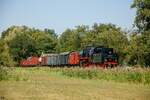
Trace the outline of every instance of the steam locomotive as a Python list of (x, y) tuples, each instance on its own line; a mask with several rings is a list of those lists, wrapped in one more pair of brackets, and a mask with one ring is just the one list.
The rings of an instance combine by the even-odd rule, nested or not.
[(27, 66), (39, 66), (37, 65), (44, 66), (58, 66), (62, 67), (67, 66), (74, 66), (91, 67), (95, 66), (100, 67), (109, 67), (107, 66), (113, 67), (118, 65), (118, 57), (117, 53), (114, 52), (113, 48), (108, 48), (101, 46), (94, 47), (92, 46), (88, 46), (79, 52), (77, 51), (65, 52), (57, 54), (43, 54), (39, 57), (32, 57), (34, 56), (27, 58), (29, 59), (23, 60), (20, 62), (20, 66), (26, 67)]

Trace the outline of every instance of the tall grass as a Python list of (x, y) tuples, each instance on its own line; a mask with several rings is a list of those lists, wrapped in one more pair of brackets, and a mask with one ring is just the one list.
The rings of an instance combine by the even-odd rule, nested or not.
[[(83, 68), (67, 68), (63, 69), (60, 69), (62, 74), (63, 75), (71, 77), (73, 77), (85, 79), (91, 79), (104, 80), (111, 81), (122, 82), (139, 83), (146, 84), (150, 84), (150, 69), (145, 69), (141, 68), (131, 69), (120, 68), (112, 69), (106, 69), (94, 68), (90, 69), (90, 68), (87, 69)], [(58, 72), (58, 69), (57, 70)]]
[(8, 68), (6, 67), (0, 66), (0, 81), (5, 80), (9, 79), (8, 78)]
[(35, 74), (37, 73), (42, 74), (46, 73), (45, 74), (53, 75), (51, 74), (57, 75), (71, 77), (79, 78), (84, 79), (104, 80), (110, 81), (121, 82), (138, 83), (146, 84), (150, 84), (150, 68), (129, 68), (129, 69), (118, 67), (120, 68), (109, 69), (91, 68), (84, 68), (74, 67), (70, 68), (66, 67), (65, 68), (55, 67), (56, 68), (48, 67), (43, 67), (25, 68), (12, 68), (11, 71), (6, 70), (5, 67), (0, 67), (0, 80), (5, 80), (7, 79), (19, 81), (21, 80), (25, 81), (28, 80), (28, 76), (31, 74)]
[[(28, 80), (27, 79), (26, 75), (25, 77), (26, 74), (23, 75), (21, 74), (23, 70), (22, 70), (19, 68), (12, 67), (8, 67), (0, 66), (0, 81), (4, 80), (8, 80), (21, 81), (19, 80), (24, 81)], [(16, 71), (19, 69), (20, 71), (20, 73)]]
[(57, 67), (59, 68), (55, 67), (56, 68), (49, 67), (51, 68), (39, 68), (36, 70), (40, 70), (52, 73), (58, 73), (59, 75), (63, 75), (63, 76), (79, 78), (84, 79), (88, 79), (103, 80), (119, 82), (124, 82), (135, 83), (150, 84), (150, 68), (139, 68), (141, 67), (137, 68), (125, 68), (121, 67), (110, 69), (93, 68), (85, 68), (75, 67), (69, 68), (67, 67), (63, 68)]

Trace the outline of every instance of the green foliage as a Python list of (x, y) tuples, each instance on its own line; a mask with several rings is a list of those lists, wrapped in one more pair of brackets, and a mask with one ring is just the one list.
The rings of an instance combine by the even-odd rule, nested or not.
[(134, 0), (134, 1), (131, 7), (134, 8), (136, 8), (137, 12), (136, 13), (135, 24), (141, 33), (142, 32), (149, 31), (150, 29), (150, 0)]
[(133, 34), (131, 37), (131, 39), (129, 47), (130, 54), (129, 55), (129, 64), (137, 64), (141, 65), (148, 66), (150, 65), (150, 60), (149, 62), (150, 58), (150, 0), (134, 0), (134, 1), (131, 7), (134, 8), (136, 8), (136, 11), (135, 24), (138, 29), (137, 29), (140, 34), (136, 35), (138, 34)]
[(64, 32), (63, 32), (60, 38), (60, 40), (59, 40), (61, 45), (60, 46), (61, 50), (59, 51), (69, 51), (73, 50), (74, 43), (73, 45), (74, 40), (73, 42), (72, 39), (73, 41), (74, 32), (73, 34), (72, 30), (68, 29)]
[(29, 28), (25, 26), (13, 26), (9, 28), (6, 31), (2, 32), (2, 39), (6, 41), (7, 45), (9, 46), (10, 52), (15, 61), (18, 62), (21, 60), (30, 56), (40, 56), (42, 52), (55, 52), (57, 41), (57, 36), (54, 31), (55, 30), (45, 29), (44, 31), (32, 28)]
[(59, 50), (64, 52), (65, 51), (69, 51), (80, 50), (81, 46), (81, 39), (80, 32), (77, 30), (66, 29), (68, 30), (64, 31), (59, 39), (59, 44), (61, 44), (59, 49), (61, 49)]
[(139, 65), (149, 66), (150, 64), (149, 60), (150, 50), (150, 44), (149, 46), (150, 42), (150, 35), (146, 35), (142, 34), (144, 35), (133, 35), (131, 36), (130, 45), (128, 46), (129, 56), (129, 64), (134, 65), (136, 64)]
[(8, 75), (8, 67), (10, 67), (14, 66), (14, 61), (13, 61), (11, 56), (9, 52), (9, 49), (6, 43), (5, 44), (5, 40), (4, 42), (1, 38), (0, 41), (0, 81), (3, 80), (7, 80), (9, 76)]
[(5, 43), (6, 42), (0, 39), (0, 66), (8, 66), (6, 67), (14, 66), (14, 61), (13, 61), (9, 51), (9, 49), (8, 45)]
[(8, 42), (10, 42), (9, 45), (11, 53), (13, 56), (15, 61), (19, 62), (21, 59), (26, 58), (32, 55), (35, 55), (36, 53), (35, 42), (28, 34), (22, 33), (23, 34), (18, 34), (14, 37), (16, 38), (14, 38), (10, 41)]

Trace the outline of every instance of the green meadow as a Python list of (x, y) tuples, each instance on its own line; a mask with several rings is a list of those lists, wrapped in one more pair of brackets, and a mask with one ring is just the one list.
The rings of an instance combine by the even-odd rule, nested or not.
[(131, 69), (120, 68), (110, 69), (106, 69), (92, 68), (94, 69), (86, 68), (60, 68), (38, 67), (26, 68), (12, 67), (14, 68), (9, 68), (7, 71), (7, 77), (4, 79), (0, 81), (0, 100), (55, 100), (149, 100), (150, 96), (150, 69), (137, 68)]

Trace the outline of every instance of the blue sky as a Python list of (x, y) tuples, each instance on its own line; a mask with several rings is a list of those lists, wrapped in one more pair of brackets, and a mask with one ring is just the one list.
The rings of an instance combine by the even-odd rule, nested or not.
[(133, 0), (0, 0), (0, 32), (4, 31), (5, 30), (12, 25), (26, 25), (30, 27), (33, 27), (41, 29), (47, 28), (54, 29), (57, 33), (58, 34), (62, 33), (66, 28), (74, 28), (74, 26), (81, 25), (87, 25), (92, 26), (94, 22), (101, 23), (112, 23), (117, 25), (123, 28), (124, 29), (131, 29), (134, 21), (135, 13), (135, 9), (131, 9), (130, 6), (132, 4)]

